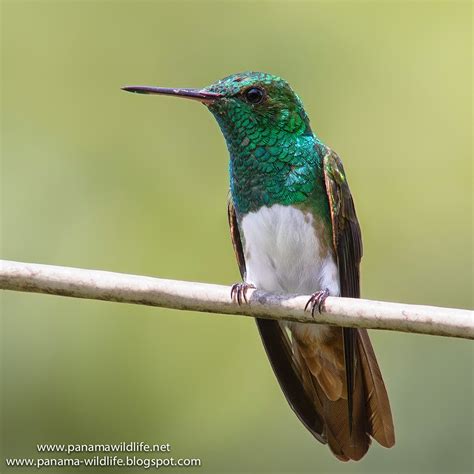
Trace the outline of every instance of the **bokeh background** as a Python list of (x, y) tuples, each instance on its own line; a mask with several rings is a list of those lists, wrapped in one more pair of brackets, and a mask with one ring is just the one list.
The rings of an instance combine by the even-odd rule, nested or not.
[[(2, 1), (1, 258), (229, 284), (239, 279), (227, 229), (226, 200), (228, 185), (226, 147), (212, 116), (199, 103), (121, 93), (124, 83), (198, 87), (240, 70), (265, 70), (285, 77), (303, 99), (316, 133), (343, 157), (362, 226), (365, 246), (362, 277), (363, 297), (390, 301), (472, 308), (472, 99), (471, 52), (472, 4), (468, 2), (95, 2)], [(107, 443), (125, 441), (169, 442), (174, 457), (200, 457), (204, 463), (198, 472), (289, 473), (471, 472), (473, 468), (473, 349), (468, 341), (398, 333), (371, 332), (390, 395), (398, 442), (390, 451), (375, 445), (360, 463), (341, 464), (303, 428), (289, 408), (275, 380), (252, 319), (222, 317), (135, 306), (38, 295), (6, 293), (2, 295), (2, 420), (2, 457), (37, 457), (36, 443)], [(74, 469), (46, 470), (42, 472), (78, 472)]]

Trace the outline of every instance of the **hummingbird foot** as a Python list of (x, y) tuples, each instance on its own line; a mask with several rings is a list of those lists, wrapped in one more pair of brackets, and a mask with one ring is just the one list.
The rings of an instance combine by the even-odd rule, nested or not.
[(237, 300), (238, 305), (241, 306), (243, 300), (245, 303), (249, 303), (248, 302), (246, 294), (249, 288), (250, 289), (254, 289), (256, 288), (253, 284), (249, 283), (237, 283), (231, 286), (231, 299), (233, 300)]
[(321, 315), (322, 310), (322, 306), (323, 306), (325, 301), (329, 295), (329, 291), (326, 287), (326, 289), (313, 293), (307, 302), (305, 306), (305, 312), (311, 306), (311, 313), (314, 318), (316, 307), (318, 311)]

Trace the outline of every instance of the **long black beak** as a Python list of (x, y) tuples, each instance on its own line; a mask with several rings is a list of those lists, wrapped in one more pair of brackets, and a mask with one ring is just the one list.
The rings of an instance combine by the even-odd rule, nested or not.
[(135, 93), (144, 94), (150, 94), (167, 95), (185, 98), (199, 101), (205, 104), (209, 104), (222, 97), (221, 94), (211, 92), (203, 90), (182, 88), (168, 88), (145, 86), (124, 86), (122, 90)]

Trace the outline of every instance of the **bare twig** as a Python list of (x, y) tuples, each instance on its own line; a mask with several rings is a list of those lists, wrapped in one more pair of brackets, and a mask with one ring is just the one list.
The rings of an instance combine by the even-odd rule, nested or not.
[(474, 339), (474, 312), (467, 310), (404, 304), (357, 299), (329, 297), (324, 304), (322, 314), (316, 314), (314, 318), (304, 308), (309, 296), (277, 295), (255, 290), (248, 290), (249, 304), (238, 305), (230, 299), (230, 287), (218, 285), (164, 279), (92, 270), (8, 261), (2, 260), (0, 264), (0, 289), (48, 294), (109, 301), (147, 305), (184, 310), (249, 316), (290, 321), (328, 324), (351, 327), (381, 329), (445, 336)]

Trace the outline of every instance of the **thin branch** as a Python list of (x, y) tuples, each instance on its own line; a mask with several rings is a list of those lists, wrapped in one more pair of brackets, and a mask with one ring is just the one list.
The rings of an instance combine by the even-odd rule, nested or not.
[(406, 332), (474, 339), (474, 312), (467, 310), (404, 304), (357, 299), (330, 297), (325, 302), (322, 314), (316, 314), (314, 319), (304, 308), (309, 296), (277, 295), (255, 290), (248, 290), (249, 304), (240, 305), (230, 300), (230, 288), (226, 286), (154, 278), (150, 277), (83, 269), (17, 262), (0, 260), (0, 289), (48, 294), (90, 299), (156, 306), (167, 308), (215, 313), (240, 315), (290, 321), (327, 324), (350, 327), (392, 330)]

